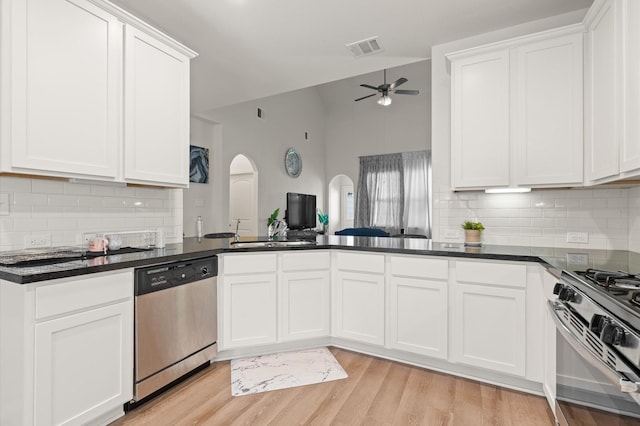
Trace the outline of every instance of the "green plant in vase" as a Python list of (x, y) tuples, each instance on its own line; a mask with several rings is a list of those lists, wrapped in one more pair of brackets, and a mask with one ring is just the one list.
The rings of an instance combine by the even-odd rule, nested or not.
[(472, 246), (480, 246), (481, 232), (485, 230), (484, 226), (481, 222), (471, 221), (466, 221), (461, 225), (465, 232), (465, 244)]
[(319, 209), (317, 214), (318, 220), (319, 224), (320, 222), (321, 227), (320, 231), (321, 233), (325, 233), (329, 223), (328, 214), (323, 212)]
[(268, 230), (268, 240), (278, 240), (280, 235), (281, 230), (282, 232), (286, 226), (283, 221), (281, 221), (278, 217), (280, 210), (279, 208), (276, 208), (273, 213), (269, 216), (267, 220)]

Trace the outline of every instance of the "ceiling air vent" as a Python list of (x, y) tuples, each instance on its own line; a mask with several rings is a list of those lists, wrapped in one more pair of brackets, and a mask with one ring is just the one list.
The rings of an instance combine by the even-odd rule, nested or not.
[(347, 44), (346, 46), (354, 57), (359, 57), (373, 54), (381, 52), (382, 50), (377, 40), (378, 36), (375, 36), (370, 38), (363, 40)]

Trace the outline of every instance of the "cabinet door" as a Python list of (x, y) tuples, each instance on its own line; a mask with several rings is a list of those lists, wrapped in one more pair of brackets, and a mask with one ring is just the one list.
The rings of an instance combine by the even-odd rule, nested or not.
[(452, 61), (452, 182), (454, 188), (481, 188), (493, 186), (507, 186), (509, 182), (509, 169), (510, 89), (509, 51), (505, 49), (456, 60)]
[(391, 276), (390, 280), (389, 309), (390, 327), (389, 346), (392, 348), (439, 358), (446, 359), (447, 355), (448, 310), (447, 281), (439, 281)]
[(335, 302), (335, 325), (334, 332), (336, 336), (363, 342), (379, 345), (384, 345), (384, 275), (373, 274), (345, 271), (337, 271), (337, 276)]
[(588, 22), (586, 70), (587, 74), (586, 95), (586, 144), (587, 150), (585, 170), (587, 180), (596, 180), (616, 176), (619, 172), (619, 150), (621, 138), (621, 123), (620, 98), (621, 94), (620, 67), (621, 48), (619, 31), (616, 27), (616, 17), (619, 2), (615, 1), (604, 2), (596, 15)]
[(526, 334), (525, 319), (525, 290), (501, 288), (456, 283), (454, 289), (453, 320), (451, 337), (453, 341), (452, 349), (453, 361), (505, 373), (521, 376), (525, 376), (525, 338)]
[(35, 370), (34, 374), (35, 392), (35, 425), (85, 424), (131, 399), (133, 384), (133, 371), (132, 302), (128, 301), (36, 324), (35, 329)]
[(583, 183), (583, 80), (582, 76), (583, 62), (582, 32), (520, 46), (515, 51), (517, 66), (516, 84), (517, 104), (515, 121), (516, 125), (516, 136), (514, 146), (516, 185), (530, 185)]
[(292, 340), (328, 336), (330, 332), (329, 327), (330, 303), (329, 299), (330, 291), (330, 275), (329, 270), (323, 271), (291, 272), (283, 274), (281, 304), (282, 340)]
[(276, 342), (277, 319), (276, 312), (276, 273), (263, 273), (232, 276), (225, 276), (223, 286), (223, 341), (221, 346), (225, 349), (271, 343)]
[(125, 92), (124, 174), (126, 180), (150, 183), (161, 183), (187, 187), (189, 179), (189, 58), (152, 37), (127, 25), (125, 29)]
[(624, 25), (623, 41), (624, 45), (624, 97), (625, 101), (624, 110), (625, 127), (621, 150), (621, 172), (640, 170), (640, 121), (637, 117), (640, 117), (640, 24), (640, 3), (636, 0), (627, 0), (622, 2)]
[(4, 87), (11, 97), (10, 116), (10, 136), (2, 141), (4, 157), (10, 151), (10, 165), (3, 164), (3, 168), (11, 171), (62, 176), (84, 175), (94, 177), (115, 178), (118, 173), (119, 128), (122, 42), (122, 26), (115, 18), (86, 0), (30, 0), (11, 2), (10, 13), (11, 39), (10, 88)]

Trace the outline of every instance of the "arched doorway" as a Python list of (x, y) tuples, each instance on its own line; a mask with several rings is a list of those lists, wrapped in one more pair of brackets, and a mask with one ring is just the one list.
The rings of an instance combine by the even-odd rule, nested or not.
[(333, 234), (337, 230), (354, 227), (354, 209), (355, 205), (354, 186), (353, 182), (347, 175), (337, 175), (331, 179), (329, 186), (329, 198), (328, 202), (329, 210), (329, 234)]
[(244, 155), (239, 154), (231, 161), (229, 173), (230, 174), (229, 199), (229, 209), (230, 227), (232, 231), (238, 230), (239, 236), (258, 236), (257, 218), (258, 198), (257, 184), (258, 173), (253, 161)]

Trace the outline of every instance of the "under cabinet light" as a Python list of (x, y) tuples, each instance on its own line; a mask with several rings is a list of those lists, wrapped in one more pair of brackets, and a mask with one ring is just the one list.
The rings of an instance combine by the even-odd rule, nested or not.
[(509, 188), (499, 188), (485, 189), (485, 193), (524, 193), (531, 192), (531, 188), (517, 187), (513, 187)]

